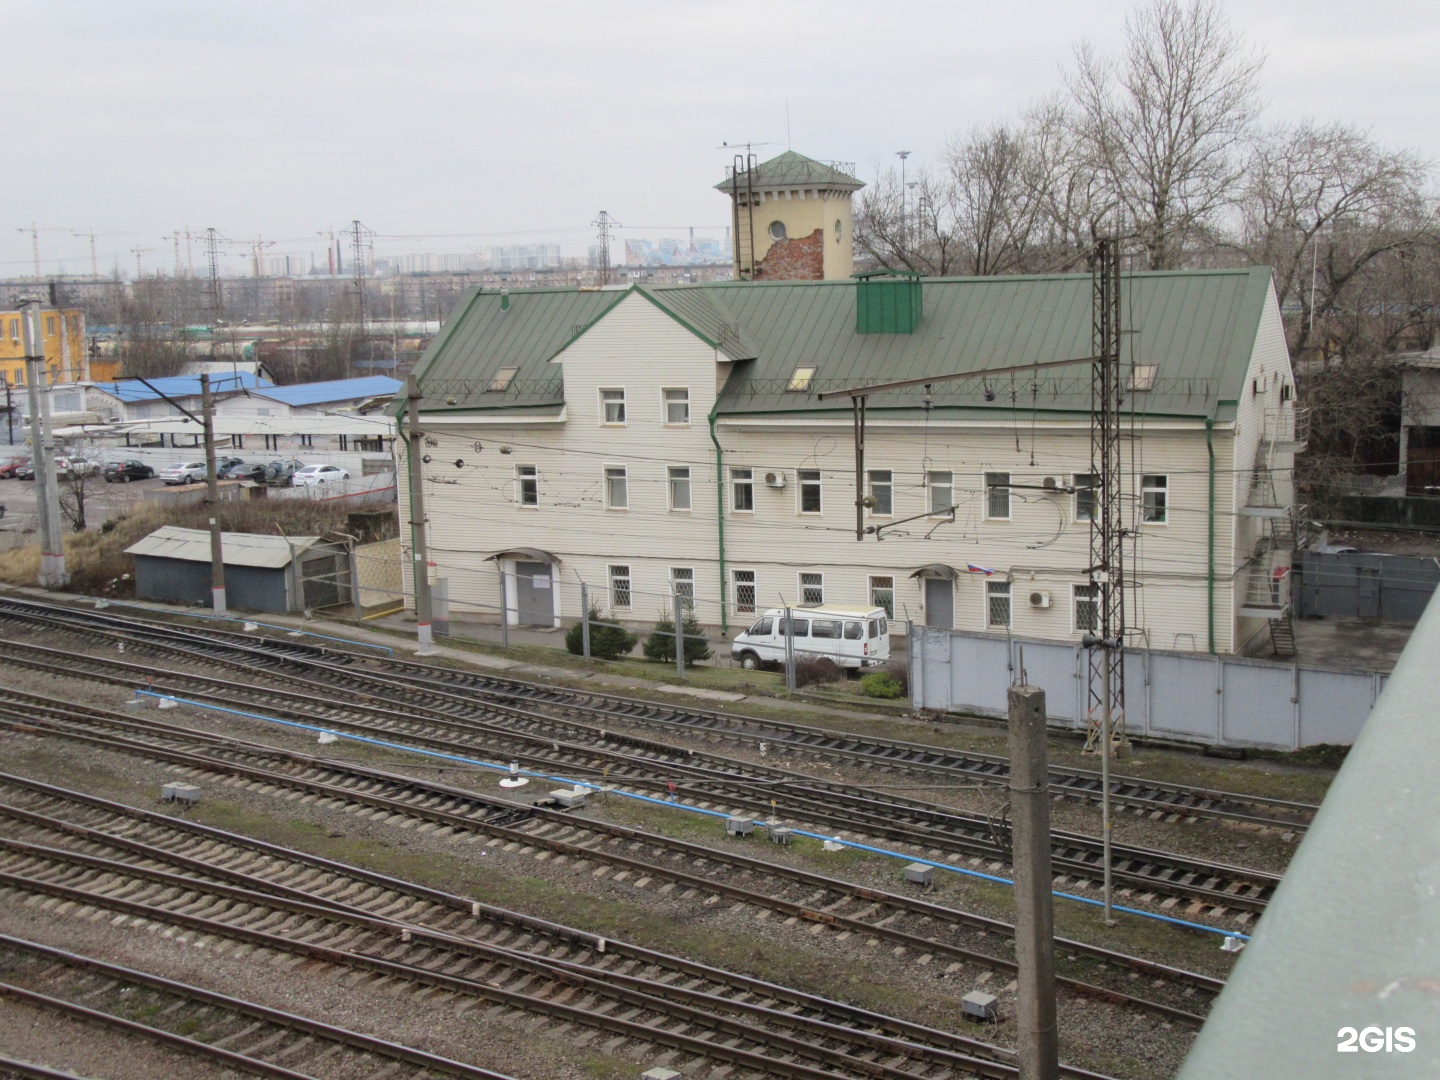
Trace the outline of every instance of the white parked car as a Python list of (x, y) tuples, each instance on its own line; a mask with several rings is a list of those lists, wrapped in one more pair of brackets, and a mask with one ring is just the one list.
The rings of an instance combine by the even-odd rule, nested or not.
[(787, 637), (793, 638), (793, 649), (797, 657), (816, 655), (827, 657), (843, 668), (863, 668), (887, 663), (890, 653), (888, 617), (883, 608), (818, 606), (790, 608), (790, 625), (787, 631), (785, 608), (770, 608), (749, 628), (739, 633), (731, 644), (732, 658), (745, 669), (784, 663)]
[(159, 475), (166, 485), (176, 485), (205, 480), (207, 475), (206, 462), (202, 460), (178, 464), (162, 469)]
[(293, 474), (292, 482), (294, 486), (310, 486), (349, 479), (351, 474), (346, 470), (334, 465), (324, 464), (306, 465)]

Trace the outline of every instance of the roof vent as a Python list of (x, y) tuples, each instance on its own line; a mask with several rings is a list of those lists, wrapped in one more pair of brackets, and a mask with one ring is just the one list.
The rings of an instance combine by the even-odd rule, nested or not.
[(913, 333), (922, 315), (922, 287), (919, 274), (909, 271), (880, 270), (856, 274), (856, 332), (860, 334), (906, 334)]

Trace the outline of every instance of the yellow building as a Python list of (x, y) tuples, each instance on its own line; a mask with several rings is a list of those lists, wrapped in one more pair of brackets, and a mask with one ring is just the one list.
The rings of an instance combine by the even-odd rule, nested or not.
[[(87, 381), (92, 378), (86, 341), (84, 312), (80, 310), (43, 307), (37, 312), (49, 384)], [(21, 310), (0, 310), (0, 374), (10, 386), (25, 386), (25, 352)]]
[(853, 271), (853, 193), (865, 185), (844, 169), (790, 151), (748, 169), (738, 169), (715, 187), (732, 199), (733, 267), (736, 280), (829, 280), (849, 278)]

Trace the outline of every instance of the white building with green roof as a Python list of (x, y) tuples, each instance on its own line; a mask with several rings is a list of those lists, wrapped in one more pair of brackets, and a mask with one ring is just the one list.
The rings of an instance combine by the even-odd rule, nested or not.
[[(742, 282), (600, 290), (472, 291), (457, 307), (416, 369), (421, 389), (425, 496), (434, 572), (448, 580), (452, 617), (499, 613), (501, 570), (511, 624), (554, 624), (580, 614), (580, 583), (596, 605), (622, 621), (654, 622), (677, 592), (692, 599), (703, 623), (734, 631), (769, 606), (882, 603), (903, 623), (1078, 642), (1095, 611), (1087, 576), (1091, 506), (1089, 368), (986, 377), (984, 370), (1090, 355), (1091, 283), (1088, 275), (962, 279)], [(1129, 634), (1152, 648), (1222, 653), (1286, 651), (1296, 423), (1291, 366), (1268, 268), (1142, 273), (1123, 278), (1124, 364), (1127, 380), (1124, 482)], [(851, 405), (818, 394), (858, 384), (966, 373), (975, 377), (870, 395), (862, 492), (864, 540), (856, 540), (857, 486)], [(860, 312), (898, 284), (918, 301), (907, 315), (870, 324)], [(408, 529), (409, 499), (402, 483), (401, 508)]]

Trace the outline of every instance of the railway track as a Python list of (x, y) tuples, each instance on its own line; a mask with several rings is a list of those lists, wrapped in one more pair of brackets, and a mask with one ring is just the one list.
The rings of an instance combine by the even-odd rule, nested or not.
[[(1008, 1053), (996, 1047), (813, 998), (798, 1003), (773, 1000), (764, 985), (714, 972), (680, 981), (660, 964), (633, 965), (587, 934), (543, 943), (508, 941), (477, 912), (424, 901), (386, 904), (389, 915), (372, 914), (343, 898), (353, 882), (325, 897), (232, 867), (223, 869), (133, 840), (105, 851), (107, 841), (89, 837), (85, 844), (101, 854), (7, 838), (0, 841), (0, 897), (9, 889), (119, 914), (132, 925), (161, 924), (198, 934), (192, 943), (224, 950), (219, 941), (266, 949), (295, 959), (289, 967), (312, 959), (353, 968), (360, 976), (396, 980), (497, 1007), (539, 1014), (565, 1027), (596, 1028), (615, 1037), (610, 1053), (631, 1042), (657, 1053), (669, 1048), (681, 1069), (699, 1059), (735, 1065), (743, 1075), (794, 1077), (850, 1076), (930, 1078), (1015, 1075)], [(887, 1033), (897, 1027), (924, 1035), (924, 1042)], [(440, 925), (426, 925), (427, 908), (440, 914)], [(845, 1013), (846, 1024), (832, 1022), (825, 1013)], [(1094, 1076), (1082, 1070), (1066, 1069), (1071, 1077)], [(60, 829), (56, 835), (75, 840), (75, 831)]]
[[(652, 728), (710, 741), (757, 747), (763, 743), (776, 751), (811, 758), (843, 761), (879, 771), (1005, 784), (1009, 765), (1003, 757), (900, 740), (858, 735), (823, 728), (566, 688), (396, 657), (383, 660), (328, 647), (225, 632), (200, 633), (172, 624), (106, 614), (98, 616), (61, 606), (0, 598), (0, 617), (57, 622), (88, 634), (129, 633), (145, 636), (152, 644), (182, 643), (220, 658), (240, 652), (251, 664), (346, 667), (351, 688), (363, 689), (380, 676), (389, 686), (462, 693), (495, 704), (513, 703), (555, 711), (562, 720), (585, 716), (598, 723)], [(1312, 804), (1164, 783), (1112, 774), (1111, 804), (1138, 815), (1171, 820), (1209, 818), (1261, 827), (1294, 837), (1304, 832), (1317, 808)], [(1101, 796), (1101, 774), (1091, 770), (1051, 768), (1051, 792), (1056, 797), (1095, 801)]]
[[(1011, 926), (920, 899), (844, 882), (789, 865), (756, 859), (728, 845), (695, 844), (546, 808), (523, 806), (503, 799), (346, 762), (338, 762), (218, 736), (67, 705), (0, 704), (0, 725), (43, 735), (57, 735), (166, 762), (202, 780), (244, 785), (289, 799), (300, 798), (377, 817), (419, 818), (426, 827), (483, 838), (486, 844), (586, 867), (589, 872), (640, 888), (650, 887), (703, 909), (724, 900), (758, 918), (777, 917), (821, 926), (871, 944), (885, 943), (930, 958), (1010, 976), (1014, 971)], [(1171, 1021), (1197, 1024), (1221, 985), (1219, 980), (1063, 939), (1057, 943), (1063, 986), (1069, 991), (1137, 1008)], [(35, 789), (34, 782), (7, 777), (3, 782)]]
[(373, 1077), (382, 1073), (397, 1080), (449, 1076), (475, 1080), (508, 1080), (502, 1074), (290, 1013), (21, 938), (0, 933), (0, 996), (168, 1046), (226, 1067), (261, 1076), (287, 1078)]
[[(691, 804), (766, 815), (778, 801), (788, 816), (826, 832), (858, 833), (871, 843), (909, 844), (978, 865), (993, 858), (1008, 861), (1005, 831), (991, 818), (754, 763), (739, 765), (723, 755), (560, 721), (516, 707), (474, 701), (436, 690), (403, 692), (395, 687), (338, 687), (326, 680), (290, 674), (285, 677), (308, 693), (164, 670), (121, 660), (71, 654), (19, 642), (5, 643), (14, 661), (59, 674), (84, 676), (173, 694), (369, 735), (404, 739), (407, 744), (447, 752), (466, 751), (486, 758), (517, 758), (544, 769), (653, 785), (675, 778)], [(1278, 876), (1146, 848), (1115, 845), (1111, 872), (1122, 887), (1152, 898), (1174, 896), (1191, 901), (1187, 914), (1236, 919), (1243, 925), (1264, 908), (1278, 883)], [(1064, 887), (1093, 888), (1102, 876), (1103, 846), (1097, 838), (1057, 831), (1051, 859)]]

